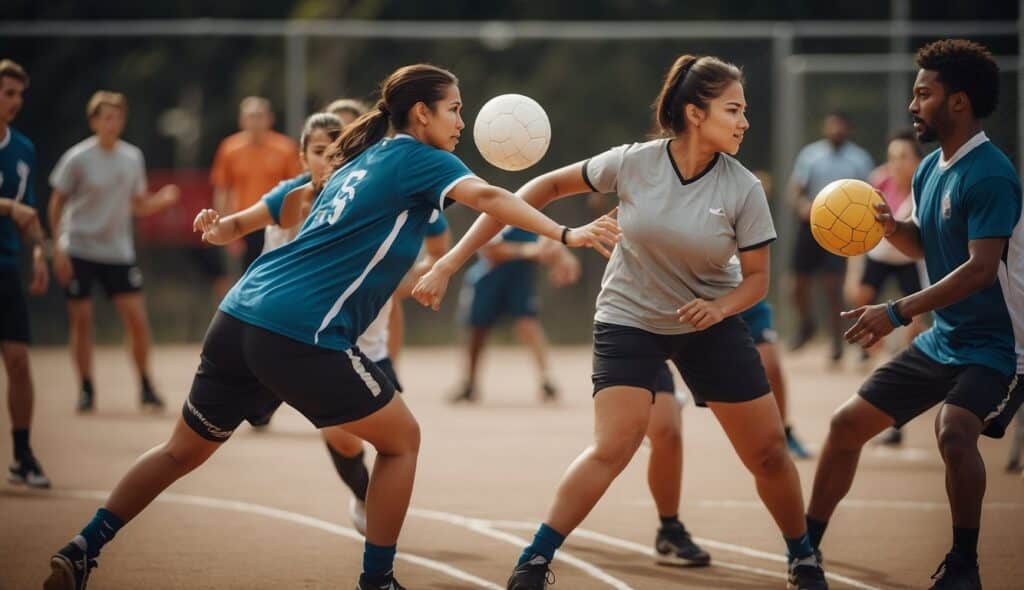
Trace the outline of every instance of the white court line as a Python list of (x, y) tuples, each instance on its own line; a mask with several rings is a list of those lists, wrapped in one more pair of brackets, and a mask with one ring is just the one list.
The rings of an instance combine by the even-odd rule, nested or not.
[[(205, 507), (259, 515), (277, 519), (312, 528), (360, 542), (364, 542), (364, 537), (355, 530), (313, 517), (298, 513), (247, 502), (192, 495), (172, 493), (163, 493), (154, 500), (158, 502)], [(444, 563), (427, 558), (399, 551), (395, 558), (436, 571), (487, 590), (503, 590), (504, 587)], [(52, 490), (46, 494), (50, 496), (79, 499), (106, 500), (111, 492), (80, 490)]]
[[(699, 537), (693, 537), (694, 541), (706, 546), (742, 554), (753, 557), (776, 562), (787, 563), (787, 559), (783, 556), (746, 547)], [(572, 534), (599, 542), (648, 555), (653, 555), (653, 550), (646, 546), (630, 541), (581, 528), (576, 528)], [(842, 575), (826, 572), (826, 577), (834, 581), (843, 583), (862, 590), (881, 590), (881, 589)], [(712, 565), (720, 565), (773, 577), (787, 578), (786, 574), (734, 564), (727, 565), (720, 561), (714, 560)], [(519, 521), (492, 521), (493, 526), (505, 526), (509, 528), (534, 528), (535, 524)]]
[[(451, 513), (433, 510), (410, 508), (409, 515), (443, 522), (468, 529), (477, 533), (520, 547), (530, 544), (528, 540), (493, 528), (491, 521), (467, 517)], [(618, 590), (632, 590), (631, 586), (607, 573), (596, 566), (569, 553), (560, 550), (558, 556), (559, 560), (584, 571), (584, 572)]]
[[(911, 510), (929, 512), (937, 511), (948, 512), (949, 508), (948, 502), (900, 500), (868, 500), (848, 499), (841, 502), (839, 506), (844, 507), (866, 509), (880, 509)], [(764, 509), (764, 504), (758, 500), (700, 500), (695, 503), (698, 508), (753, 509)], [(985, 502), (982, 510), (1024, 510), (1024, 503), (1004, 502)], [(624, 503), (628, 505), (643, 506), (653, 506), (653, 500), (632, 500)]]

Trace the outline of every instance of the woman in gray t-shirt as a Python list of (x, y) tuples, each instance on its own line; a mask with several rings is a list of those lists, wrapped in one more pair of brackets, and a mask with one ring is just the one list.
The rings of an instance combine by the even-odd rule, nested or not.
[[(798, 472), (786, 450), (783, 423), (749, 331), (737, 315), (764, 298), (769, 284), (769, 245), (776, 237), (764, 192), (758, 179), (734, 158), (748, 126), (741, 70), (714, 57), (679, 57), (668, 73), (656, 104), (656, 119), (665, 138), (613, 148), (588, 160), (540, 176), (523, 186), (518, 195), (538, 209), (557, 198), (592, 191), (619, 195), (618, 217), (622, 235), (605, 271), (595, 317), (593, 372), (596, 440), (573, 463), (561, 481), (547, 517), (522, 555), (508, 585), (510, 589), (543, 589), (553, 553), (586, 516), (640, 446), (650, 418), (657, 370), (667, 360), (674, 362), (695, 397), (708, 403), (742, 460), (754, 476), (759, 493), (780, 528), (788, 547), (790, 584), (801, 589), (827, 588), (823, 571), (808, 541)], [(451, 273), (501, 228), (483, 215), (455, 248), (435, 265), (413, 292), (420, 302), (436, 306)]]

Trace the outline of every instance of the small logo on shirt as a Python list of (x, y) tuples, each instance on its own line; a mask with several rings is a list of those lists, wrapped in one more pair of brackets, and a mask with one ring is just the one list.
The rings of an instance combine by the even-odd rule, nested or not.
[(941, 203), (941, 215), (944, 220), (947, 220), (951, 218), (951, 198), (949, 193), (946, 193), (943, 197)]
[(709, 212), (713, 215), (721, 217), (725, 217), (724, 209), (722, 208), (711, 208), (710, 207)]

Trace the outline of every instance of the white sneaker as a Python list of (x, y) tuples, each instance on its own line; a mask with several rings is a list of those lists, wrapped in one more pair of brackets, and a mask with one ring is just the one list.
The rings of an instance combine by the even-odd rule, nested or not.
[(365, 536), (366, 526), (366, 513), (365, 502), (354, 497), (350, 499), (349, 508), (349, 515), (355, 529), (361, 534)]

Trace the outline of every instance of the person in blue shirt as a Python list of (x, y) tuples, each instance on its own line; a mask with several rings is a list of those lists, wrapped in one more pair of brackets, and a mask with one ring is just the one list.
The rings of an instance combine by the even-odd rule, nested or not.
[(539, 307), (533, 276), (539, 262), (551, 267), (553, 283), (558, 286), (570, 284), (579, 278), (580, 263), (559, 243), (549, 240), (539, 240), (535, 234), (514, 227), (507, 229), (479, 252), (480, 258), (466, 273), (459, 303), (462, 316), (470, 331), (466, 376), (461, 388), (451, 402), (477, 402), (477, 379), (480, 358), (489, 335), (502, 317), (510, 317), (515, 323), (515, 331), (519, 340), (528, 347), (540, 377), (541, 399), (549, 402), (557, 399), (557, 389), (548, 375), (547, 344), (543, 328), (538, 318)]
[(20, 244), (23, 238), (32, 244), (32, 274), (29, 292), (38, 296), (46, 292), (49, 276), (43, 246), (44, 236), (35, 207), (35, 192), (36, 152), (30, 140), (9, 125), (23, 106), (23, 94), (29, 83), (29, 78), (21, 66), (9, 59), (0, 60), (0, 347), (8, 380), (8, 405), (12, 427), (14, 459), (8, 470), (9, 482), (47, 489), (51, 485), (29, 445), (34, 393), (29, 362), (28, 348), (30, 341), (29, 316), (19, 265)]
[(946, 482), (953, 522), (953, 546), (935, 573), (933, 589), (981, 589), (976, 549), (986, 474), (976, 443), (1010, 402), (1016, 366), (1012, 325), (998, 276), (1009, 239), (1020, 222), (1022, 203), (1020, 182), (1011, 161), (985, 137), (980, 121), (994, 112), (998, 94), (998, 68), (989, 51), (978, 43), (954, 38), (927, 44), (916, 53), (918, 71), (909, 108), (919, 142), (938, 141), (940, 148), (924, 158), (913, 177), (914, 213), (910, 221), (897, 221), (887, 206), (878, 205), (877, 219), (884, 224), (887, 239), (909, 257), (924, 259), (931, 286), (895, 301), (859, 307), (842, 315), (856, 322), (845, 334), (847, 341), (867, 347), (916, 316), (933, 311), (935, 324), (892, 361), (878, 369), (852, 398), (835, 412), (816, 474), (807, 517), (813, 545), (817, 548), (834, 509), (851, 487), (862, 445), (889, 426), (901, 426), (936, 404), (941, 404), (935, 425), (938, 447), (946, 467)]
[(455, 200), (503, 221), (577, 247), (588, 246), (605, 253), (619, 237), (614, 219), (602, 218), (578, 228), (563, 227), (507, 191), (482, 181), (453, 154), (464, 126), (457, 78), (445, 69), (419, 63), (399, 68), (380, 84), (380, 99), (373, 109), (346, 128), (328, 152), (333, 172), (327, 180), (314, 178), (310, 190), (318, 193), (296, 239), (258, 258), (224, 299), (207, 332), (193, 386), (169, 440), (143, 455), (118, 484), (91, 521), (52, 558), (48, 588), (83, 588), (102, 546), (167, 487), (209, 458), (247, 416), (279, 399), (293, 406), (319, 429), (340, 428), (369, 442), (378, 452), (367, 494), (366, 544), (358, 589), (401, 589), (392, 572), (396, 545), (412, 492), (420, 438), (419, 425), (386, 376), (354, 345), (414, 263), (433, 213)]

